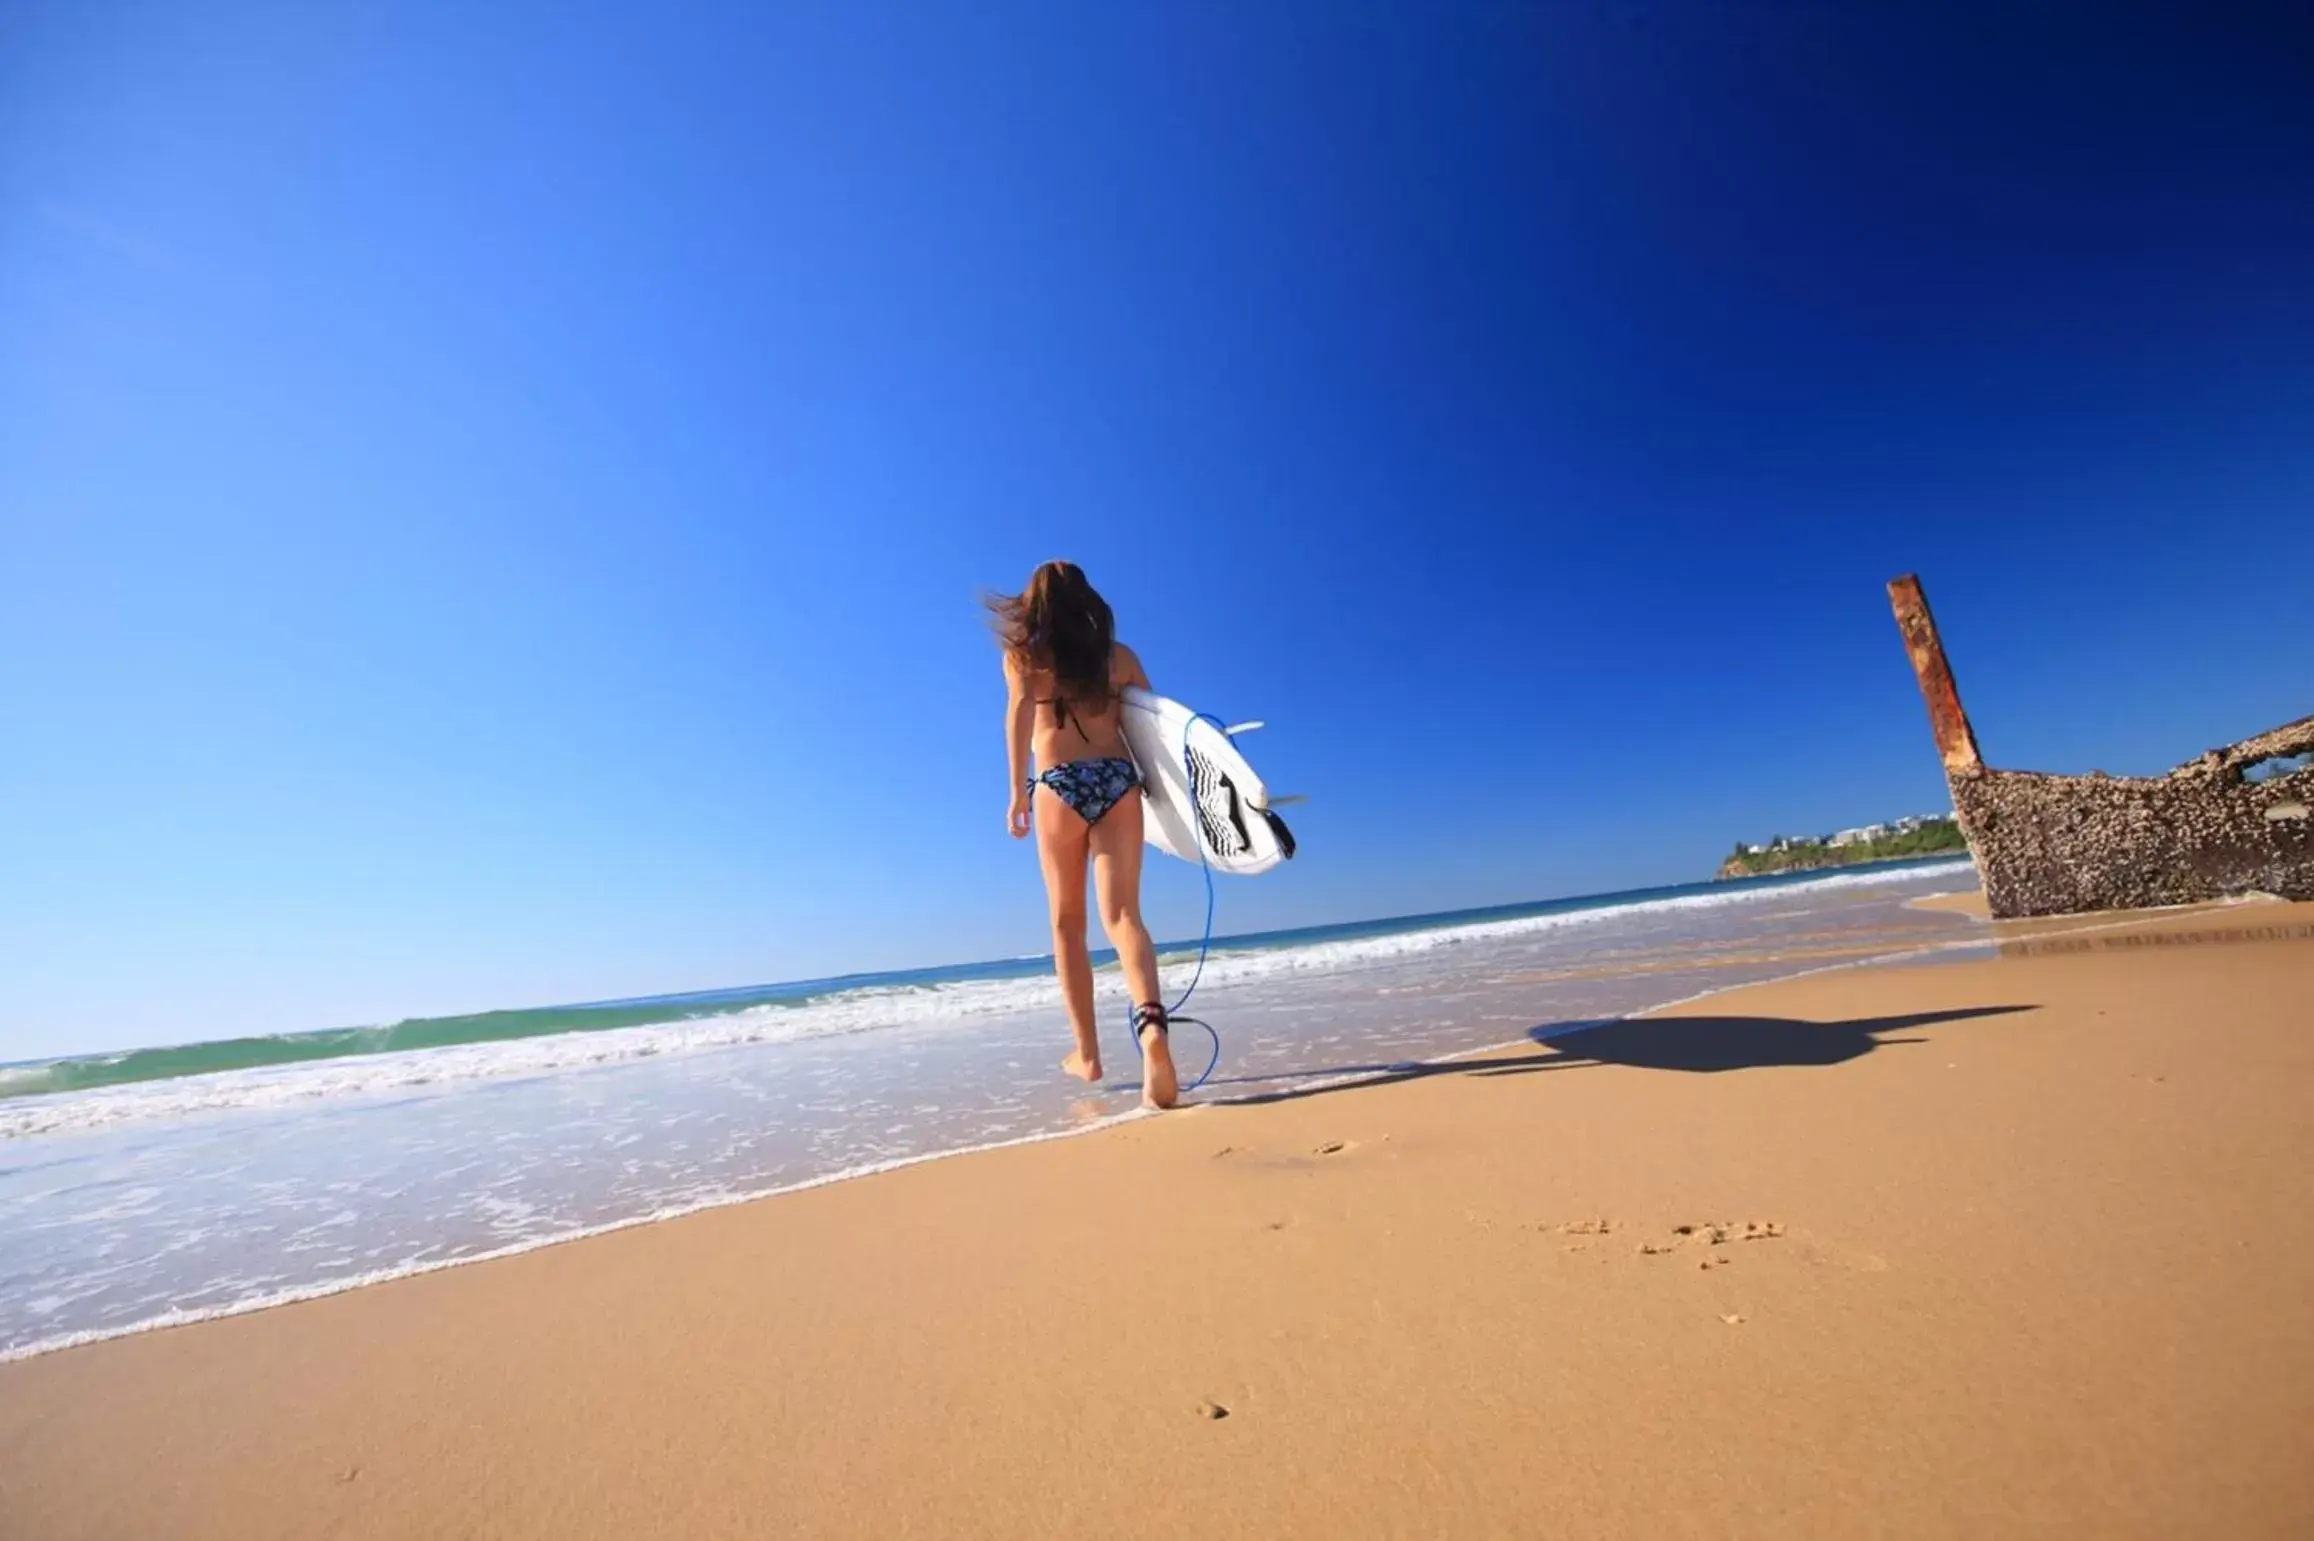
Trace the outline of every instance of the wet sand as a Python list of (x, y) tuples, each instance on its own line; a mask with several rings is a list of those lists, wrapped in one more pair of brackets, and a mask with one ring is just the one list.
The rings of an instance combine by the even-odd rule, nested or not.
[(1997, 957), (1819, 973), (1351, 1089), (1144, 1120), (1082, 1139), (964, 1157), (306, 1303), (0, 1365), (0, 1536), (1277, 1535), (2300, 1536), (2314, 1531), (2314, 1121), (2314, 905), (2249, 905), (2076, 931), (1986, 932)]
[(1908, 902), (1915, 908), (1963, 914), (1979, 920), (1990, 921), (1989, 910), (1981, 889), (1972, 888), (1963, 892), (1923, 897)]

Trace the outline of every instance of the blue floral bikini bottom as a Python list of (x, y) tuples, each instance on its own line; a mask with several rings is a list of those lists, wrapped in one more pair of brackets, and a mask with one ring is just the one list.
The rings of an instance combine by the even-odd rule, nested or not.
[(1049, 788), (1090, 826), (1096, 823), (1142, 781), (1132, 761), (1123, 758), (1096, 758), (1063, 763), (1043, 771), (1031, 785), (1041, 784)]

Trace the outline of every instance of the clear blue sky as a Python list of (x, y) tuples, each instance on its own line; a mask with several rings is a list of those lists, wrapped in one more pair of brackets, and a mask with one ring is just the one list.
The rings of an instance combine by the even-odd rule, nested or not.
[[(2314, 708), (2314, 55), (2306, 31), (2163, 8), (1820, 5), (240, 5), (73, 2), (0, 14), (0, 1058), (1021, 953), (1044, 945), (1031, 853), (1004, 838), (1000, 676), (974, 598), (1058, 554), (1084, 563), (1168, 693), (1273, 727), (1250, 745), (1275, 785), (1309, 793), (1292, 868), (1223, 890), (1223, 928), (1241, 930), (1699, 878), (1734, 840), (1944, 806), (1942, 782), (1881, 584), (1922, 571), (1988, 755), (2010, 765), (2143, 773)], [(1196, 873), (1168, 863), (1150, 878), (1158, 931), (1195, 932)]]

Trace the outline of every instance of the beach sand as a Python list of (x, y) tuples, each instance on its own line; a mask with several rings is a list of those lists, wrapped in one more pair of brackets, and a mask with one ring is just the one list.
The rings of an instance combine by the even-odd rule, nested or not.
[(2314, 905), (2257, 904), (2077, 930), (2003, 933), (1997, 958), (1815, 974), (1361, 1088), (1141, 1120), (1084, 1138), (949, 1160), (282, 1308), (0, 1365), (0, 1537), (609, 1536), (2308, 1536), (2314, 1523)]

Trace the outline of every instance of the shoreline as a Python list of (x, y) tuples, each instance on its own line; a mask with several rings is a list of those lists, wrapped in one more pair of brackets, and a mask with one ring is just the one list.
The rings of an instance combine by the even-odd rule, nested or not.
[[(588, 1242), (596, 1238), (883, 1175), (927, 1164), (1082, 1138), (1162, 1115), (1134, 1104), (1067, 1129), (1047, 1130), (869, 1162), (758, 1189), (708, 1195), (692, 1201), (457, 1257), (430, 1260), (292, 1287), (267, 1295), (197, 1310), (168, 1312), (121, 1326), (77, 1331), (13, 1347), (0, 1347), (0, 1366), (120, 1340), (252, 1315), (426, 1276)], [(1700, 1004), (1734, 992), (1785, 985), (1822, 974), (1849, 970), (1902, 967), (2004, 945), (1997, 936), (1967, 935), (1893, 953), (1873, 952), (1816, 962), (1761, 980), (1715, 986), (1650, 1005), (1624, 1020), (1638, 1020)], [(2050, 938), (2154, 926), (2166, 920), (2190, 921), (2271, 900), (2247, 898), (2155, 910), (1990, 924), (1997, 930), (2014, 926), (2033, 936)], [(1518, 1048), (1531, 1040), (1520, 1037), (1382, 1068), (1365, 1068), (1297, 1083), (1292, 1096), (1330, 1092), (1391, 1079), (1409, 1068), (1425, 1070)], [(1905, 901), (1908, 907), (1984, 918), (1981, 891), (1973, 888), (1952, 894), (1932, 895)], [(1271, 1093), (1199, 1097), (1171, 1112), (1253, 1106), (1275, 1099)], [(1587, 1030), (1595, 1024), (1577, 1023), (1559, 1027), (1558, 1035)], [(1806, 953), (1783, 955), (1799, 963)]]
[[(989, 1030), (885, 1039), (904, 1055), (933, 1052), (943, 1070), (911, 1089), (917, 1071), (878, 1072), (874, 1035), (755, 1051), (658, 1056), (633, 1067), (608, 1064), (478, 1097), (461, 1088), (397, 1104), (401, 1083), (438, 1074), (429, 1060), (330, 1070), (331, 1082), (388, 1085), (387, 1098), (281, 1102), (290, 1085), (219, 1077), (158, 1084), (155, 1106), (193, 1105), (191, 1114), (122, 1134), (97, 1123), (10, 1149), (25, 1174), (0, 1190), (0, 1205), (68, 1190), (72, 1207), (26, 1211), (53, 1219), (47, 1248), (17, 1255), (13, 1299), (0, 1303), (0, 1364), (148, 1331), (238, 1316), (935, 1160), (1087, 1133), (1136, 1116), (1127, 1084), (1087, 1096), (1040, 1080), (1044, 1022), (1028, 1016)], [(1463, 912), (1478, 924), (1350, 940), (1347, 959), (1331, 945), (1255, 966), (1267, 983), (1243, 984), (1221, 959), (1198, 1003), (1224, 1012), (1230, 1063), (1197, 1100), (1228, 1103), (1314, 1083), (1349, 1084), (1395, 1066), (1489, 1052), (1534, 1020), (1566, 1022), (1661, 1008), (1730, 983), (1903, 954), (1922, 938), (1964, 939), (1962, 923), (1906, 918), (1889, 895), (1928, 890), (1962, 874), (1935, 870), (1776, 883), (1748, 895), (1697, 888), (1606, 911), (1527, 906), (1538, 913)], [(216, 1141), (263, 1140), (274, 1175), (303, 1175), (289, 1205), (228, 1159), (223, 1182), (209, 1181)], [(568, 1180), (504, 1139), (508, 1129), (541, 1150), (538, 1129), (558, 1130)], [(681, 1151), (683, 1098), (706, 1134), (711, 1166)], [(43, 1117), (115, 1116), (110, 1088)], [(401, 1162), (391, 1176), (340, 1158), (363, 1144)], [(58, 1166), (85, 1151), (110, 1164), (69, 1177)], [(114, 1191), (137, 1195), (125, 1230), (114, 1221)], [(262, 1095), (258, 1122), (233, 1123), (244, 1095)], [(144, 1249), (152, 1263), (116, 1269), (121, 1247)], [(1440, 990), (1462, 1003), (1441, 1011), (1424, 1000)], [(502, 1193), (516, 1221), (490, 1223)], [(615, 1193), (620, 1161), (639, 1176)], [(283, 1148), (306, 1156), (304, 1168), (282, 1165)], [(1777, 921), (1819, 907), (1825, 919)]]
[[(793, 1026), (794, 1014), (839, 1008), (865, 995), (1024, 986), (1040, 1001), (1049, 983), (1051, 956), (1039, 954), (594, 1001), (487, 1009), (356, 1025), (161, 1043), (0, 1062), (0, 1094), (0, 1125), (38, 1099), (110, 1094), (213, 1076), (320, 1069), (343, 1063), (433, 1057), (480, 1051), (515, 1052), (560, 1040), (581, 1040), (599, 1048), (626, 1034), (722, 1030), (729, 1035), (700, 1044), (707, 1050), (783, 1042), (780, 1033), (738, 1029), (740, 1021), (769, 1010), (772, 1022)], [(1397, 938), (1462, 936), (1488, 927), (1583, 921), (1687, 907), (1712, 907), (1774, 889), (1853, 881), (1889, 882), (1967, 869), (1965, 853), (1948, 857), (1904, 858), (1830, 869), (1754, 874), (1755, 887), (1730, 889), (1719, 881), (1676, 884), (1211, 937), (1206, 953), (1210, 964), (1241, 966), (1307, 946), (1350, 945)], [(62, 1068), (77, 1070), (266, 1043), (294, 1046), (324, 1040), (355, 1044), (337, 1053), (248, 1060), (195, 1070), (99, 1079), (28, 1091), (23, 1079)], [(395, 1045), (394, 1033), (518, 1020), (545, 1024), (533, 1029)], [(1160, 966), (1179, 965), (1201, 955), (1200, 941), (1183, 939), (1157, 943)], [(1096, 977), (1115, 977), (1115, 954), (1105, 947), (1091, 950)], [(505, 1074), (533, 1073), (595, 1062), (591, 1060), (512, 1066)], [(984, 1015), (987, 1003), (954, 1000), (945, 1008)], [(727, 1011), (695, 1015), (683, 1009), (708, 1004), (727, 1005)]]
[(2091, 933), (2218, 940), (1818, 968), (1621, 1019), (1276, 1098), (1116, 1119), (1065, 1155), (1022, 1143), (692, 1214), (270, 1309), (54, 1351), (0, 1366), (0, 1439), (27, 1476), (0, 1487), (0, 1530), (47, 1536), (177, 1534), (718, 1533), (1156, 1534), (1188, 1471), (1232, 1494), (1222, 1531), (1513, 1531), (1532, 1521), (1604, 1534), (1975, 1534), (2071, 1527), (2106, 1534), (2283, 1534), (2314, 1511), (2314, 1481), (2297, 1475), (2314, 1371), (2314, 1326), (2287, 1305), (2314, 1284), (2314, 1247), (2293, 1229), (2310, 1189), (2294, 1100), (2314, 1052), (2291, 1014), (2314, 979), (2314, 906), (2234, 905), (2029, 928), (2032, 943)]

